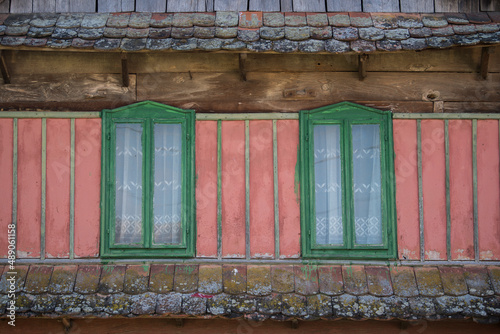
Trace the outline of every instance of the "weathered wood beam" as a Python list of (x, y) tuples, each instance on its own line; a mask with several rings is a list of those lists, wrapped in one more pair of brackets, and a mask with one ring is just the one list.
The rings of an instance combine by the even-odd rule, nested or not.
[(122, 55), (121, 53), (121, 58), (122, 78), (122, 83), (123, 87), (129, 87), (130, 82), (129, 75), (128, 64), (127, 55), (123, 53)]
[(11, 82), (10, 75), (7, 67), (5, 61), (2, 51), (0, 51), (0, 70), (2, 74), (2, 79), (3, 77), (4, 84), (10, 84)]
[(242, 81), (247, 81), (246, 74), (246, 64), (247, 54), (243, 53), (240, 53), (239, 56), (239, 67), (240, 77)]
[(487, 79), (489, 69), (489, 65), (490, 55), (491, 54), (493, 53), (493, 49), (489, 47), (484, 47), (483, 49), (482, 47), (481, 57), (480, 74), (483, 79)]
[(368, 59), (368, 55), (364, 54), (358, 57), (358, 62), (359, 60), (358, 66), (359, 80), (361, 81), (365, 79), (367, 75), (366, 72), (366, 63)]
[(62, 322), (64, 330), (67, 333), (69, 333), (70, 330), (72, 325), (71, 320), (72, 319), (66, 318), (62, 318)]

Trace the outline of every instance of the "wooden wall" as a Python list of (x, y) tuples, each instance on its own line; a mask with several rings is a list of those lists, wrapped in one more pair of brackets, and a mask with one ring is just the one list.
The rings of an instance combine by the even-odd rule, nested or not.
[(500, 3), (495, 0), (362, 0), (233, 0), (145, 0), (138, 1), (129, 0), (3, 0), (0, 4), (0, 13), (58, 12), (120, 12), (124, 11), (151, 12), (191, 12), (196, 11), (200, 12), (209, 11), (271, 11), (322, 12), (353, 11), (376, 12), (462, 12), (495, 11), (500, 10)]

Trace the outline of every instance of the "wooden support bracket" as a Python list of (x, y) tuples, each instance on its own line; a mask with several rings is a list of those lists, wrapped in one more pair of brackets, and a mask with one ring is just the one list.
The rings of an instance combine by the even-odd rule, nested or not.
[(364, 54), (358, 56), (358, 62), (359, 68), (358, 66), (359, 80), (361, 81), (365, 79), (367, 75), (366, 72), (366, 63), (368, 59), (368, 55)]
[(4, 83), (5, 84), (10, 84), (11, 82), (10, 73), (9, 75), (8, 69), (6, 65), (3, 53), (0, 50), (0, 69)]
[(489, 60), (490, 56), (493, 52), (493, 48), (489, 47), (483, 47), (482, 50), (481, 57), (480, 74), (483, 79), (487, 79), (488, 72), (489, 68)]
[(121, 59), (122, 77), (122, 83), (123, 87), (129, 87), (130, 82), (128, 68), (128, 60), (126, 54), (122, 53), (121, 55)]
[(239, 65), (240, 77), (242, 81), (247, 81), (245, 65), (247, 57), (247, 54), (241, 53), (239, 55)]
[(72, 325), (71, 323), (71, 319), (67, 318), (62, 318), (62, 322), (64, 329), (65, 332), (68, 333), (69, 333), (70, 330)]

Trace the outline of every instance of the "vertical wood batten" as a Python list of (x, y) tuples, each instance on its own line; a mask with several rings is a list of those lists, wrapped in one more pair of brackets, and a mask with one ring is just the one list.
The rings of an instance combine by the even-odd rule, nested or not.
[(471, 120), (450, 120), (449, 124), (450, 146), (450, 189), (451, 245), (451, 260), (472, 260), (475, 258), (474, 251), (474, 220), (473, 169), (474, 159), (473, 144), (472, 124)]
[(217, 146), (217, 121), (197, 121), (195, 125), (196, 127), (196, 212), (197, 232), (197, 246), (196, 248), (198, 257), (207, 257), (216, 258), (218, 255), (218, 229), (217, 192), (218, 188), (217, 177), (218, 173)]
[(421, 121), (419, 118), (417, 121), (417, 160), (418, 168), (417, 166), (418, 172), (418, 196), (419, 218), (420, 244), (420, 260), (423, 261), (425, 260), (425, 246), (424, 223), (424, 217), (423, 194), (422, 167), (422, 151), (421, 146), (422, 148), (421, 131)]
[(70, 259), (74, 259), (75, 254), (74, 243), (74, 237), (75, 225), (74, 227), (75, 219), (75, 119), (73, 118), (70, 122), (70, 169), (70, 216), (69, 239), (69, 255)]
[(100, 219), (100, 196), (101, 174), (101, 118), (92, 118), (90, 119), (79, 119), (75, 121), (75, 160), (74, 164), (75, 168), (74, 217), (74, 254), (75, 258), (87, 258), (97, 257), (99, 253)]
[(450, 186), (450, 170), (449, 147), (449, 121), (445, 119), (444, 124), (444, 129), (445, 151), (445, 177), (446, 199), (446, 244), (447, 260), (451, 260), (451, 215)]
[(15, 241), (16, 234), (9, 234), (8, 231), (13, 230), (7, 227), (15, 222), (14, 213), (15, 209), (14, 205), (15, 197), (14, 181), (15, 177), (14, 169), (15, 165), (14, 156), (14, 146), (15, 128), (14, 121), (11, 119), (0, 119), (0, 183), (1, 187), (0, 196), (0, 246), (0, 258), (4, 258), (8, 257), (8, 252), (9, 238), (14, 238)]
[(45, 259), (45, 255), (46, 227), (46, 158), (47, 154), (46, 135), (46, 118), (42, 118), (41, 139), (42, 150), (41, 153), (41, 217), (40, 222), (41, 226), (40, 239), (40, 257), (43, 261)]
[(273, 187), (274, 183), (273, 162), (273, 143), (272, 126), (273, 122), (270, 120), (251, 120), (249, 126), (250, 140), (249, 144), (250, 148), (250, 164), (249, 168), (250, 200), (250, 258), (272, 259), (275, 253), (274, 212), (274, 192)]
[(275, 259), (279, 259), (280, 255), (280, 244), (279, 235), (280, 237), (279, 228), (279, 198), (278, 175), (278, 158), (277, 127), (277, 120), (272, 120), (273, 131), (273, 178), (274, 200), (274, 227), (275, 245), (274, 243), (275, 251), (275, 256), (274, 254)]
[(473, 199), (473, 236), (474, 258), (475, 261), (479, 261), (479, 247), (478, 224), (478, 193), (477, 170), (477, 119), (473, 119), (472, 122), (472, 167)]
[(498, 120), (479, 120), (477, 126), (477, 186), (478, 192), (477, 196), (478, 208), (478, 232), (479, 260), (500, 260), (500, 141), (500, 125)]
[(397, 226), (399, 258), (403, 260), (420, 260), (419, 210), (419, 187), (417, 151), (417, 120), (406, 120), (394, 119), (393, 124), (395, 161)]
[(12, 146), (13, 144), (12, 165), (12, 178), (13, 176), (12, 183), (12, 222), (15, 226), (15, 254), (17, 254), (18, 240), (18, 229), (17, 218), (18, 204), (17, 206), (18, 186), (18, 119), (14, 117), (13, 122), (13, 139)]
[(221, 120), (218, 120), (217, 123), (217, 255), (218, 259), (222, 259), (222, 193), (221, 195), (222, 187), (222, 160), (221, 156), (222, 154), (221, 131)]
[(250, 188), (250, 149), (249, 120), (245, 120), (245, 181), (245, 258), (250, 260)]

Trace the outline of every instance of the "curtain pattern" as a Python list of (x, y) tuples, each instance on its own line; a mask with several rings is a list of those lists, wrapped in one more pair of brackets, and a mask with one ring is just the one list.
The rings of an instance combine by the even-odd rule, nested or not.
[(153, 244), (179, 244), (181, 241), (181, 231), (182, 187), (181, 183), (182, 151), (182, 131), (181, 124), (154, 124), (154, 153), (155, 157), (154, 172), (154, 182), (153, 213), (154, 217), (153, 240)]
[(127, 244), (140, 243), (142, 239), (142, 142), (142, 124), (130, 124), (118, 123), (116, 126), (116, 141), (115, 164), (116, 173), (115, 188), (115, 243), (120, 244)]

